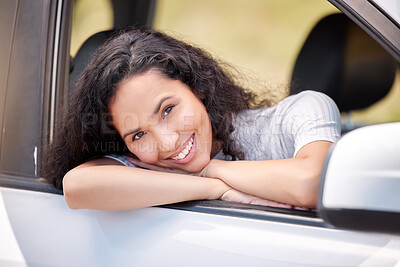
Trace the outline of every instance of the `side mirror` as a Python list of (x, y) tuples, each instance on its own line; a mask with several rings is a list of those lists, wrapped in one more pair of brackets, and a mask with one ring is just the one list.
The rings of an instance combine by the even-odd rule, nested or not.
[(363, 127), (348, 133), (339, 140), (331, 149), (327, 157), (321, 179), (318, 204), (318, 210), (321, 216), (327, 223), (339, 228), (374, 231), (379, 232), (400, 233), (400, 122)]

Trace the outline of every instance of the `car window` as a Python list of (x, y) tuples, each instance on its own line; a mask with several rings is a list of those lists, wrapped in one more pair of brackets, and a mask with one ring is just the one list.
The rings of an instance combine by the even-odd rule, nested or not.
[[(319, 20), (331, 14), (340, 12), (327, 1), (314, 0), (306, 1), (276, 0), (231, 1), (227, 0), (216, 1), (208, 0), (202, 1), (160, 0), (156, 9), (155, 28), (162, 30), (172, 35), (203, 47), (214, 55), (238, 67), (247, 81), (249, 87), (259, 92), (273, 93), (280, 99), (288, 94), (291, 75), (298, 55), (308, 35)], [(369, 124), (400, 121), (400, 106), (398, 102), (400, 95), (400, 83), (398, 73), (391, 89), (385, 97), (375, 104), (369, 107), (343, 114), (343, 123), (348, 125), (350, 129)]]
[(359, 111), (355, 111), (350, 114), (350, 118), (354, 124), (365, 125), (381, 123), (394, 122), (400, 121), (400, 107), (399, 103), (400, 95), (400, 73), (398, 70), (392, 87), (389, 93), (380, 101), (368, 108)]
[(70, 52), (71, 56), (74, 57), (81, 46), (85, 40), (95, 33), (102, 31), (109, 30), (113, 28), (113, 8), (111, 0), (77, 0), (74, 4), (73, 11)]
[(38, 161), (41, 144), (41, 132), (43, 108), (43, 93), (48, 83), (46, 83), (48, 76), (46, 69), (49, 65), (46, 60), (46, 53), (51, 53), (51, 49), (47, 49), (49, 33), (48, 22), (52, 6), (49, 1), (34, 1), (24, 0), (17, 3), (13, 1), (2, 1), (0, 5), (0, 20), (2, 37), (0, 42), (1, 46), (0, 76), (1, 90), (0, 88), (1, 122), (2, 126), (0, 156), (0, 174), (5, 175), (32, 178), (38, 176)]
[(208, 51), (214, 56), (230, 63), (236, 67), (243, 73), (246, 80), (250, 77), (247, 83), (254, 89), (260, 89), (271, 88), (281, 96), (287, 96), (289, 81), (295, 60), (308, 34), (317, 21), (328, 14), (340, 12), (327, 1), (312, 0), (308, 1), (272, 0), (268, 1), (259, 0), (247, 1), (231, 1), (227, 0), (217, 1), (210, 0), (202, 1), (160, 0), (157, 6), (154, 26), (158, 29), (198, 45)]
[[(244, 80), (255, 90), (271, 90), (280, 98), (288, 94), (288, 85), (296, 59), (309, 33), (320, 19), (339, 11), (327, 1), (313, 0), (298, 2), (287, 0), (269, 0), (238, 1), (222, 0), (218, 1), (208, 0), (201, 1), (187, 0), (159, 0), (156, 7), (155, 28), (204, 48), (215, 56), (235, 65), (243, 73)], [(41, 142), (41, 117), (45, 110), (41, 107), (46, 64), (43, 60), (45, 53), (52, 53), (47, 47), (48, 25), (44, 23), (50, 20), (50, 9), (55, 7), (48, 1), (32, 1), (24, 0), (10, 12), (9, 3), (1, 3), (0, 17), (2, 37), (1, 41), (0, 64), (0, 90), (0, 107), (2, 112), (0, 122), (4, 130), (0, 132), (0, 152), (1, 172), (26, 177), (37, 177), (37, 162), (39, 157)], [(70, 50), (70, 54), (74, 57), (84, 41), (95, 33), (114, 28), (113, 6), (110, 0), (76, 0), (74, 4)], [(390, 121), (399, 121), (400, 115), (398, 100), (400, 92), (399, 73), (393, 87), (387, 96), (379, 103), (363, 111), (354, 112), (350, 114), (354, 121), (372, 123)], [(29, 94), (24, 94), (25, 101), (20, 101), (19, 95), (29, 87)], [(23, 64), (27, 58), (36, 64)], [(18, 39), (18, 46), (13, 47), (13, 41)], [(27, 16), (33, 14), (27, 10), (35, 10), (35, 16)], [(19, 80), (21, 73), (28, 78)], [(22, 104), (26, 113), (20, 113)], [(29, 44), (29, 50), (22, 44)]]
[[(0, 120), (0, 125), (3, 129), (3, 113), (5, 101), (7, 82), (8, 71), (8, 67), (10, 62), (10, 56), (12, 45), (12, 38), (14, 26), (17, 7), (17, 2), (7, 1), (0, 3), (0, 31), (2, 34), (2, 38), (0, 38), (0, 95), (0, 109), (1, 113)], [(4, 131), (0, 131), (0, 146), (1, 148), (2, 132)]]

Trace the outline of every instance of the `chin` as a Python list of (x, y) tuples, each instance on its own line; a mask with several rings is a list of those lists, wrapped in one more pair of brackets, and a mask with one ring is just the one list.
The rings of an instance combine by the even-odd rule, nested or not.
[(193, 164), (187, 166), (187, 171), (192, 173), (196, 173), (201, 171), (208, 165), (210, 161), (210, 157), (203, 156), (205, 157), (199, 158), (195, 161), (197, 162), (193, 162)]

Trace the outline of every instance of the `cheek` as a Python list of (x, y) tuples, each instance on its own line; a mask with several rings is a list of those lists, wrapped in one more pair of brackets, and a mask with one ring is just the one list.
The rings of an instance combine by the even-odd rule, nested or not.
[(201, 111), (197, 112), (191, 109), (189, 110), (182, 110), (179, 116), (179, 129), (184, 130), (190, 130), (195, 129), (201, 133), (204, 134), (211, 134), (211, 132), (210, 121), (207, 113)]
[[(179, 118), (179, 121), (177, 121), (179, 125), (178, 126), (179, 129), (184, 131), (189, 130), (196, 128), (198, 124), (198, 120), (193, 112), (184, 110), (183, 109), (177, 117)], [(173, 121), (172, 121), (169, 123), (177, 123)]]
[(150, 142), (138, 142), (137, 144), (133, 145), (129, 148), (131, 152), (137, 156), (140, 160), (146, 163), (152, 164), (156, 163), (158, 159), (157, 148), (156, 148), (154, 143)]

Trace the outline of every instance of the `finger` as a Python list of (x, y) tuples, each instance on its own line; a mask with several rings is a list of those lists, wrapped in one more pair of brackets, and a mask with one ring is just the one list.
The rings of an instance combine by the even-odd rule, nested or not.
[(294, 206), (289, 204), (278, 202), (273, 201), (275, 206), (276, 207), (283, 208), (292, 209), (293, 207)]
[(293, 209), (293, 205), (282, 203), (278, 203), (278, 206), (276, 206), (280, 208)]
[(264, 205), (264, 206), (277, 207), (281, 208), (292, 209), (293, 207), (292, 205), (284, 203), (282, 203), (274, 201), (263, 199), (257, 197), (252, 200), (251, 204)]
[(284, 203), (282, 203), (274, 201), (267, 200), (263, 200), (264, 202), (263, 204), (261, 201), (261, 205), (268, 206), (272, 207), (277, 208), (292, 209), (293, 207), (292, 205)]
[(294, 209), (298, 210), (302, 210), (309, 211), (310, 209), (305, 207), (295, 206)]

